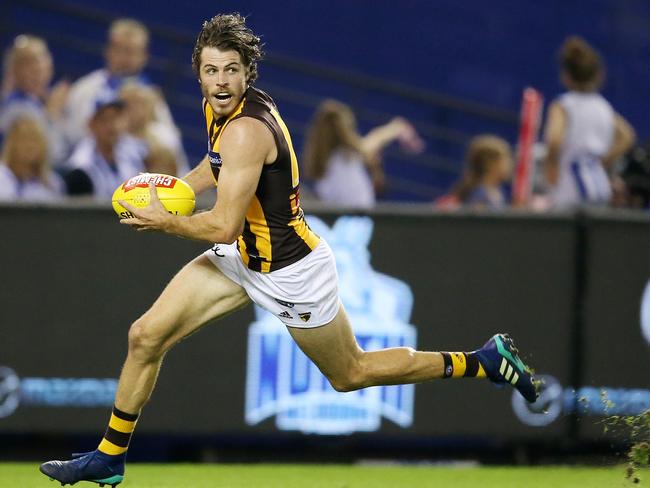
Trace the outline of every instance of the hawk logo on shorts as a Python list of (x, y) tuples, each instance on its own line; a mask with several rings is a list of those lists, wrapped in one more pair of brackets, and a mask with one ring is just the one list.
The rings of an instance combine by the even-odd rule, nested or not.
[(278, 317), (293, 319), (292, 315), (287, 312), (288, 311), (284, 311), (278, 315), (280, 316)]
[(299, 315), (300, 319), (304, 322), (308, 322), (310, 320), (311, 316), (311, 312), (306, 312), (304, 313), (299, 313)]

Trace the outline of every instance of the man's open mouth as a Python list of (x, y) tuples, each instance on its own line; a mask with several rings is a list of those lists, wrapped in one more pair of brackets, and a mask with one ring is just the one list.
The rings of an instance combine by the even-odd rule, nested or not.
[(214, 95), (214, 99), (215, 97), (219, 102), (226, 103), (230, 101), (232, 97), (231, 93), (222, 92)]

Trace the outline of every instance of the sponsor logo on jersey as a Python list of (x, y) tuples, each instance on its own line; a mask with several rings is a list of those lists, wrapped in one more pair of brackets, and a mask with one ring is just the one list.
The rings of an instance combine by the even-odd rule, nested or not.
[(219, 153), (215, 152), (216, 151), (209, 150), (208, 152), (208, 156), (209, 162), (212, 168), (215, 169), (220, 169), (222, 165), (222, 160)]
[(299, 315), (300, 319), (304, 322), (308, 322), (310, 320), (311, 316), (311, 312), (306, 312), (304, 313), (299, 313)]
[(135, 188), (144, 188), (148, 187), (149, 183), (153, 182), (156, 187), (165, 188), (174, 188), (177, 180), (173, 177), (165, 175), (161, 175), (144, 173), (131, 178), (124, 183), (122, 187), (123, 191), (127, 192)]
[(279, 317), (286, 318), (294, 319), (293, 318), (293, 316), (289, 313), (287, 311), (283, 311), (283, 312), (279, 314)]
[(214, 244), (214, 245), (211, 250), (216, 256), (221, 257), (225, 257), (225, 254), (223, 254), (218, 244)]

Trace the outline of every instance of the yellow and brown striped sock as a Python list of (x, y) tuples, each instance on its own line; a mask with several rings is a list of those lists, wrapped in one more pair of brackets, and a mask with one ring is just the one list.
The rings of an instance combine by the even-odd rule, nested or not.
[(476, 352), (441, 352), (444, 362), (443, 378), (473, 377), (474, 378), (485, 378), (486, 374), (477, 357)]
[(98, 450), (109, 455), (120, 455), (126, 452), (139, 415), (122, 412), (114, 406), (107, 430), (101, 442), (98, 447)]

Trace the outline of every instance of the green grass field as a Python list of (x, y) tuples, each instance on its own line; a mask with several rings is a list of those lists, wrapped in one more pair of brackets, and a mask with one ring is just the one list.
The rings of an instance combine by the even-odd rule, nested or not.
[[(303, 465), (229, 465), (207, 464), (132, 464), (128, 466), (127, 477), (119, 488), (260, 488), (329, 488), (400, 487), (507, 488), (602, 488), (647, 486), (648, 470), (641, 473), (641, 484), (632, 484), (624, 479), (624, 468), (556, 467), (523, 468), (507, 467), (477, 467), (381, 466)], [(60, 486), (58, 482), (52, 482), (40, 473), (36, 463), (0, 463), (0, 488), (54, 488)], [(98, 486), (90, 483), (80, 483), (75, 486), (80, 488)]]

